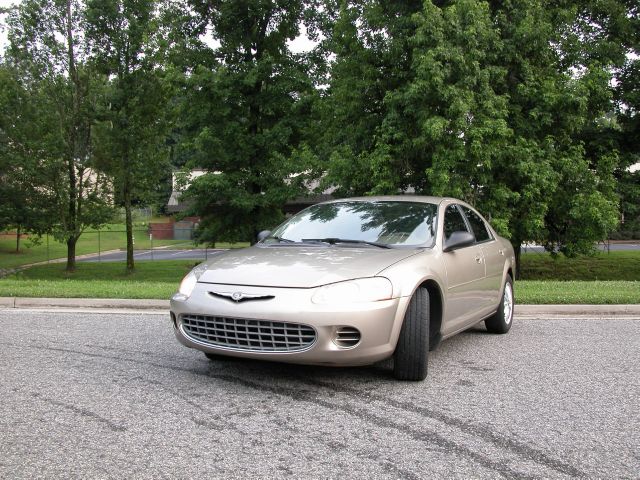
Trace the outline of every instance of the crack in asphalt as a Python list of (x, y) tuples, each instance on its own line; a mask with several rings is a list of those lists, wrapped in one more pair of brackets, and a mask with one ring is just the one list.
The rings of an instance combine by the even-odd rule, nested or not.
[(61, 407), (81, 416), (94, 420), (105, 425), (113, 431), (116, 432), (124, 432), (128, 430), (124, 427), (115, 423), (110, 420), (103, 417), (94, 412), (84, 408), (78, 407), (74, 405), (59, 401), (43, 396), (38, 393), (31, 393), (31, 397), (38, 399), (55, 406)]
[[(316, 397), (307, 391), (299, 391), (284, 387), (275, 387), (240, 378), (227, 374), (215, 374), (208, 370), (200, 372), (187, 368), (140, 360), (86, 352), (64, 348), (27, 346), (27, 347), (74, 354), (85, 355), (90, 357), (132, 362), (136, 364), (147, 365), (209, 378), (214, 378), (261, 391), (266, 391), (296, 400), (309, 402), (334, 411), (342, 411), (350, 415), (383, 428), (393, 429), (401, 432), (417, 441), (430, 444), (435, 444), (449, 451), (453, 451), (461, 457), (473, 460), (479, 464), (508, 478), (514, 477), (523, 478), (536, 478), (536, 476), (524, 474), (511, 468), (503, 462), (494, 461), (476, 452), (450, 440), (432, 431), (421, 431), (394, 421), (373, 414), (365, 409), (359, 409), (349, 405), (338, 405)], [(522, 452), (512, 452), (522, 457)], [(7, 343), (1, 343), (5, 345), (18, 346)], [(574, 476), (581, 476), (582, 474), (575, 475), (567, 474)]]
[[(385, 471), (410, 480), (419, 480), (421, 477), (413, 472), (402, 468), (389, 458), (381, 458), (379, 454), (375, 453), (364, 452), (362, 449), (354, 453), (360, 458), (370, 460), (377, 464)], [(165, 392), (172, 395), (188, 404), (200, 412), (204, 414), (210, 413), (210, 409), (192, 400), (178, 391), (159, 381), (146, 379), (140, 376), (136, 376), (133, 380), (137, 380), (144, 384), (160, 387)], [(240, 429), (234, 424), (228, 423), (228, 417), (224, 417), (227, 423), (223, 425), (191, 416), (190, 420), (197, 425), (219, 433), (227, 430), (231, 430), (244, 435), (247, 433)], [(335, 441), (330, 440), (326, 440), (325, 436), (318, 434), (309, 437), (335, 451), (337, 449)], [(285, 417), (281, 423), (278, 423), (278, 427), (283, 428), (289, 432), (296, 434), (308, 435), (309, 433), (288, 424)], [(129, 350), (128, 353), (134, 353)], [(208, 378), (212, 375), (206, 375)]]
[(434, 443), (445, 450), (456, 452), (460, 457), (474, 460), (479, 464), (509, 478), (517, 477), (522, 478), (536, 478), (535, 476), (525, 475), (510, 468), (502, 462), (496, 462), (448, 439), (433, 431), (426, 430), (422, 431), (416, 429), (374, 414), (364, 408), (356, 408), (350, 405), (343, 405), (330, 402), (314, 396), (313, 392), (295, 390), (281, 386), (277, 387), (263, 384), (226, 374), (205, 374), (183, 369), (196, 375), (202, 375), (238, 384), (261, 391), (266, 391), (288, 397), (295, 400), (308, 402), (335, 411), (341, 411), (379, 427), (396, 430), (417, 441), (430, 444)]
[(418, 414), (424, 417), (433, 419), (457, 428), (465, 433), (479, 437), (491, 443), (500, 448), (507, 448), (513, 453), (533, 461), (538, 464), (567, 475), (574, 477), (585, 477), (585, 473), (579, 470), (574, 466), (552, 457), (544, 452), (529, 445), (509, 437), (502, 435), (483, 425), (462, 420), (409, 402), (396, 400), (369, 392), (359, 390), (346, 386), (339, 386), (329, 383), (296, 376), (295, 378), (303, 383), (326, 388), (353, 397), (361, 398), (363, 395), (387, 405), (402, 410)]

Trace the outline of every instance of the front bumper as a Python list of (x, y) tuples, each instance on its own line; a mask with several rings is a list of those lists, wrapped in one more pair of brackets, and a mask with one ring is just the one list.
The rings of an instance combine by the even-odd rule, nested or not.
[[(389, 357), (394, 352), (409, 297), (401, 297), (383, 301), (340, 305), (320, 305), (310, 302), (315, 289), (257, 287), (198, 283), (188, 300), (172, 298), (171, 311), (176, 338), (185, 346), (210, 353), (239, 357), (292, 363), (318, 365), (353, 366), (370, 364)], [(210, 344), (195, 338), (186, 333), (181, 317), (186, 314), (298, 323), (309, 325), (316, 330), (316, 341), (305, 350), (293, 352), (270, 352), (250, 351)], [(356, 327), (361, 333), (360, 343), (352, 347), (341, 347), (334, 342), (337, 327)], [(222, 292), (241, 292), (252, 295), (274, 295), (272, 299), (247, 301), (237, 303), (232, 300), (212, 296), (209, 291)]]

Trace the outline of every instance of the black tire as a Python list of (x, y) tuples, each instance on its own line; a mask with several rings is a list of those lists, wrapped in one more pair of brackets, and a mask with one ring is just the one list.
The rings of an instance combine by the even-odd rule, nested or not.
[(394, 355), (394, 377), (399, 380), (414, 381), (420, 381), (426, 378), (428, 370), (429, 330), (429, 319), (430, 315), (429, 304), (429, 294), (426, 288), (418, 288), (411, 299), (406, 312)]
[[(513, 315), (515, 303), (515, 297), (513, 291), (513, 282), (510, 276), (507, 275), (502, 291), (499, 307), (496, 313), (485, 320), (485, 326), (489, 332), (499, 334), (504, 334), (509, 331), (513, 322)], [(508, 302), (506, 298), (509, 294), (511, 298), (510, 301), (511, 307), (509, 313), (504, 305)]]

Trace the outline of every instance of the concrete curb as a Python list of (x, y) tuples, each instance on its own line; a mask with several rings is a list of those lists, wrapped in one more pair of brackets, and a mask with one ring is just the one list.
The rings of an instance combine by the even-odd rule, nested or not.
[(169, 307), (169, 300), (133, 299), (94, 299), (72, 298), (39, 298), (17, 297), (0, 297), (0, 306), (12, 308), (36, 309), (59, 308), (100, 309), (123, 309), (146, 310), (161, 310), (168, 311)]
[(15, 306), (15, 298), (13, 297), (0, 297), (0, 307), (7, 307), (14, 308)]
[[(169, 300), (131, 299), (94, 299), (72, 298), (39, 298), (17, 297), (0, 297), (0, 307), (22, 309), (54, 309), (63, 308), (120, 310), (125, 309), (132, 310), (169, 311)], [(640, 303), (630, 305), (516, 305), (516, 316), (539, 316), (543, 315), (562, 316), (585, 316), (592, 317), (615, 316), (633, 316), (640, 317)]]
[(589, 316), (619, 316), (629, 315), (640, 316), (640, 305), (636, 304), (608, 305), (587, 305), (583, 304), (579, 305), (515, 305), (515, 315), (566, 315)]

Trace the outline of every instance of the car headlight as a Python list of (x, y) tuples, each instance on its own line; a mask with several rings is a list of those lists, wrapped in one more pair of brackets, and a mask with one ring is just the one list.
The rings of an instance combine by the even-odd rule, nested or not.
[(312, 302), (318, 304), (340, 304), (349, 303), (372, 302), (390, 299), (392, 297), (393, 289), (391, 282), (386, 278), (382, 277), (367, 278), (345, 281), (324, 286), (318, 289), (312, 297)]
[(196, 285), (198, 280), (201, 276), (207, 269), (207, 265), (203, 263), (193, 268), (183, 279), (180, 284), (178, 291), (173, 298), (176, 300), (181, 300), (183, 301), (188, 299), (193, 291)]

